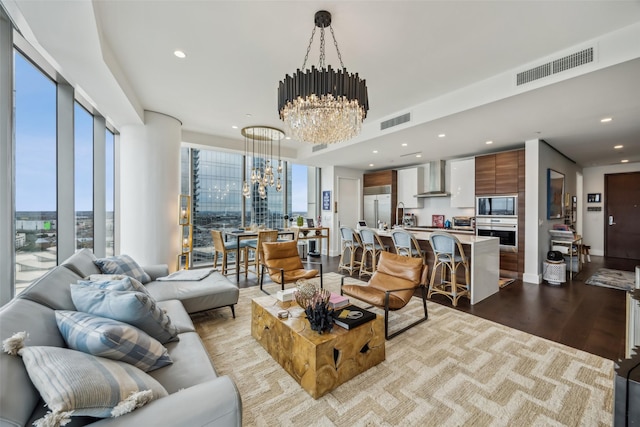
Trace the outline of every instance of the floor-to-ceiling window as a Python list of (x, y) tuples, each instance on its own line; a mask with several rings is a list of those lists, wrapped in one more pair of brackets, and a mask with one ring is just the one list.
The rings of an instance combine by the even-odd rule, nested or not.
[(75, 216), (76, 249), (88, 248), (93, 249), (94, 228), (93, 223), (93, 116), (76, 101), (74, 108), (74, 166)]
[(106, 256), (113, 256), (115, 253), (115, 227), (115, 175), (115, 135), (110, 129), (105, 129), (105, 197), (106, 219), (105, 229), (106, 241)]
[(247, 177), (253, 165), (251, 157), (246, 158), (249, 164), (245, 165), (245, 157), (240, 154), (182, 147), (181, 152), (181, 193), (192, 195), (193, 253), (193, 262), (195, 266), (212, 263), (213, 249), (210, 231), (214, 229), (229, 231), (243, 227), (257, 226), (271, 228), (283, 228), (292, 225), (285, 220), (285, 215), (293, 219), (298, 216), (314, 218), (315, 211), (309, 208), (310, 193), (316, 190), (309, 177), (315, 175), (315, 168), (284, 162), (284, 169), (281, 177), (282, 191), (276, 191), (276, 185), (267, 187), (263, 198), (259, 193), (255, 184), (248, 199), (242, 196), (243, 170), (248, 170)]
[(190, 185), (182, 184), (184, 190), (192, 188), (193, 260), (194, 265), (205, 262), (213, 262), (212, 240), (210, 233), (210, 229), (228, 229), (237, 228), (242, 225), (242, 202), (243, 198), (241, 193), (242, 183), (243, 156), (239, 154), (206, 150), (192, 149), (190, 157)]
[(15, 276), (16, 293), (50, 269), (57, 265), (57, 242), (56, 137), (56, 84), (18, 51), (15, 51), (15, 200), (15, 227), (16, 231), (15, 248), (16, 253)]

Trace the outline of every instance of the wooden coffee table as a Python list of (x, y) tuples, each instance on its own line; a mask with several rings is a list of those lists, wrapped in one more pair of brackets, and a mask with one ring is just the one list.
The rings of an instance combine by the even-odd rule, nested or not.
[[(252, 299), (252, 319), (251, 334), (267, 351), (313, 398), (317, 399), (350, 379), (385, 360), (384, 322), (381, 316), (372, 321), (351, 330), (347, 330), (335, 325), (331, 331), (320, 334), (312, 330), (302, 308), (294, 302), (281, 302), (272, 296), (265, 296)], [(289, 319), (279, 319), (276, 314), (281, 310), (289, 310)]]

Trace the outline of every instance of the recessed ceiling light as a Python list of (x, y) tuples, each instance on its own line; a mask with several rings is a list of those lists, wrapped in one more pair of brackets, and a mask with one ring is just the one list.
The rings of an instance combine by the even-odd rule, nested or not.
[(623, 145), (618, 145), (614, 146), (614, 149), (619, 149), (623, 148)]
[(607, 117), (602, 119), (599, 121), (602, 123), (607, 123), (612, 121), (612, 118), (611, 117)]
[(174, 53), (175, 56), (182, 59), (186, 58), (186, 53), (180, 50), (175, 50)]
[(371, 163), (370, 162), (369, 167), (373, 167), (374, 165), (375, 164)]
[(405, 147), (409, 144), (405, 143), (400, 144), (403, 146), (401, 147)]
[(292, 138), (290, 136), (286, 136), (285, 138), (286, 140), (290, 140)]
[(378, 153), (378, 150), (373, 150), (373, 153), (376, 154)]
[(234, 129), (238, 129), (238, 126), (234, 125), (230, 126)]
[(439, 136), (437, 137), (442, 138), (446, 136), (447, 135), (443, 133), (437, 135)]
[(246, 115), (247, 119), (248, 118), (252, 117), (252, 114), (248, 113)]
[(416, 154), (416, 158), (420, 158), (423, 156), (420, 154)]
[(485, 144), (489, 145), (494, 143), (492, 142), (494, 141), (488, 140), (490, 141), (486, 141)]
[(621, 160), (621, 163), (627, 163), (630, 161), (628, 159), (625, 159)]

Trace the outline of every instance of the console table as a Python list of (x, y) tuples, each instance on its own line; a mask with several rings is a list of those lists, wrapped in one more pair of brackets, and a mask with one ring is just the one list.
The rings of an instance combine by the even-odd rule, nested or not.
[(328, 249), (327, 254), (329, 253), (330, 243), (330, 227), (300, 227), (302, 228), (297, 228), (298, 232), (298, 240), (318, 240), (318, 253), (322, 254), (322, 240), (326, 238), (327, 247)]
[(575, 259), (576, 268), (575, 274), (579, 273), (582, 268), (582, 238), (579, 234), (569, 239), (551, 239), (551, 250), (558, 250), (569, 257), (569, 261), (568, 268), (570, 272), (570, 279), (572, 279), (574, 274), (574, 257)]

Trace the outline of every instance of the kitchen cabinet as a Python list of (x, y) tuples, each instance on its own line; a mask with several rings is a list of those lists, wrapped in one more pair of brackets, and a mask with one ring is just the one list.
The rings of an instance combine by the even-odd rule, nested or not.
[(519, 152), (524, 150), (517, 150), (475, 157), (475, 189), (476, 195), (511, 194), (517, 194), (519, 187)]
[(495, 170), (496, 158), (494, 154), (490, 155), (478, 156), (475, 159), (475, 187), (476, 195), (490, 195), (495, 194)]
[(399, 169), (397, 172), (397, 197), (398, 203), (402, 202), (405, 208), (423, 208), (423, 199), (415, 197), (415, 195), (423, 191), (423, 168), (419, 167), (413, 167), (415, 168)]
[(467, 208), (475, 206), (475, 180), (470, 176), (470, 172), (475, 170), (475, 158), (469, 159), (450, 161), (450, 177), (449, 181), (450, 185), (451, 201), (451, 207)]

